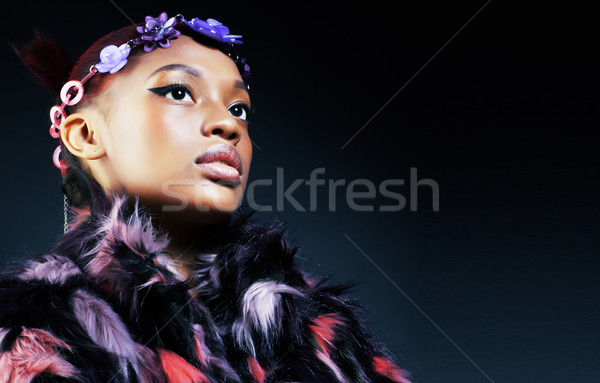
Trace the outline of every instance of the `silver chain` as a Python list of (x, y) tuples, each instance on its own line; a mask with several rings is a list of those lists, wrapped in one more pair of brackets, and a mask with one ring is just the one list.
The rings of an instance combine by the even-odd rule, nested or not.
[(63, 203), (64, 221), (64, 225), (63, 230), (65, 234), (69, 231), (68, 222), (68, 200), (66, 194), (63, 194)]

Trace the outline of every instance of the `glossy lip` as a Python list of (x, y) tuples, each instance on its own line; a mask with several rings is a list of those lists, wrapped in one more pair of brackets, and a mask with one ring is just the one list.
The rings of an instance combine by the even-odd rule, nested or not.
[(232, 146), (227, 144), (221, 143), (222, 144), (217, 144), (210, 147), (202, 154), (196, 158), (195, 163), (198, 165), (205, 163), (220, 161), (224, 161), (230, 166), (236, 169), (239, 173), (241, 179), (242, 171), (242, 164), (241, 159), (236, 149)]

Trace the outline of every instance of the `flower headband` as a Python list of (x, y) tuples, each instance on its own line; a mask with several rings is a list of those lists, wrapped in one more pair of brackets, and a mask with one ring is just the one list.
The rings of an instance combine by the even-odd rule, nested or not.
[[(165, 11), (156, 18), (146, 15), (145, 25), (136, 27), (139, 35), (118, 47), (114, 45), (109, 45), (103, 48), (100, 54), (100, 61), (92, 66), (89, 73), (81, 81), (75, 80), (68, 81), (62, 88), (60, 94), (62, 104), (53, 106), (50, 111), (50, 117), (52, 124), (50, 128), (50, 135), (54, 138), (59, 138), (62, 124), (66, 116), (64, 110), (65, 106), (72, 106), (81, 101), (84, 93), (83, 84), (98, 73), (108, 73), (113, 74), (120, 70), (127, 62), (131, 49), (143, 44), (144, 52), (152, 52), (156, 47), (167, 48), (171, 46), (171, 39), (176, 38), (182, 33), (175, 29), (176, 25), (183, 23), (195, 31), (213, 40), (222, 43), (229, 48), (226, 53), (233, 59), (241, 73), (243, 79), (247, 84), (250, 74), (250, 69), (245, 59), (239, 57), (233, 48), (235, 44), (242, 44), (241, 35), (231, 35), (228, 28), (216, 20), (212, 19), (203, 20), (195, 18), (188, 21), (180, 14), (174, 17), (168, 18)], [(60, 169), (63, 177), (69, 165), (63, 160), (59, 158), (61, 147), (59, 143), (53, 154), (53, 164)]]

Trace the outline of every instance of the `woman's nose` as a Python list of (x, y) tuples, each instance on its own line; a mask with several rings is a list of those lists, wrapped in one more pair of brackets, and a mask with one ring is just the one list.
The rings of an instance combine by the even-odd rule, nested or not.
[(231, 141), (234, 146), (241, 138), (241, 133), (236, 120), (227, 110), (214, 106), (205, 118), (205, 122), (202, 128), (202, 134), (208, 137), (215, 135), (221, 136), (224, 140)]

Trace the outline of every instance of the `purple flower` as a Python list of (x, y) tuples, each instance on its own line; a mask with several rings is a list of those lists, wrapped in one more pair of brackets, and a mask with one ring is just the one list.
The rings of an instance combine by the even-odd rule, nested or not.
[(250, 78), (251, 74), (250, 73), (250, 68), (248, 64), (246, 63), (246, 59), (244, 58), (240, 58), (236, 63), (241, 73), (242, 79), (247, 83)]
[(126, 43), (118, 47), (115, 45), (109, 45), (103, 48), (100, 54), (100, 63), (95, 64), (95, 68), (101, 73), (109, 72), (113, 74), (122, 68), (127, 62), (127, 58), (129, 54), (131, 49), (129, 45)]
[(134, 42), (137, 45), (144, 44), (144, 49), (146, 52), (150, 52), (159, 45), (163, 48), (168, 48), (171, 44), (170, 40), (179, 36), (180, 32), (174, 28), (176, 21), (175, 17), (168, 19), (166, 12), (162, 12), (156, 19), (150, 16), (146, 16), (145, 21), (145, 26), (137, 26), (137, 32), (141, 34)]
[(196, 31), (208, 37), (221, 42), (238, 44), (242, 44), (242, 41), (236, 40), (241, 38), (241, 35), (233, 35), (229, 34), (229, 28), (225, 26), (221, 23), (214, 19), (209, 18), (205, 21), (194, 17), (191, 21), (184, 20), (182, 21)]

